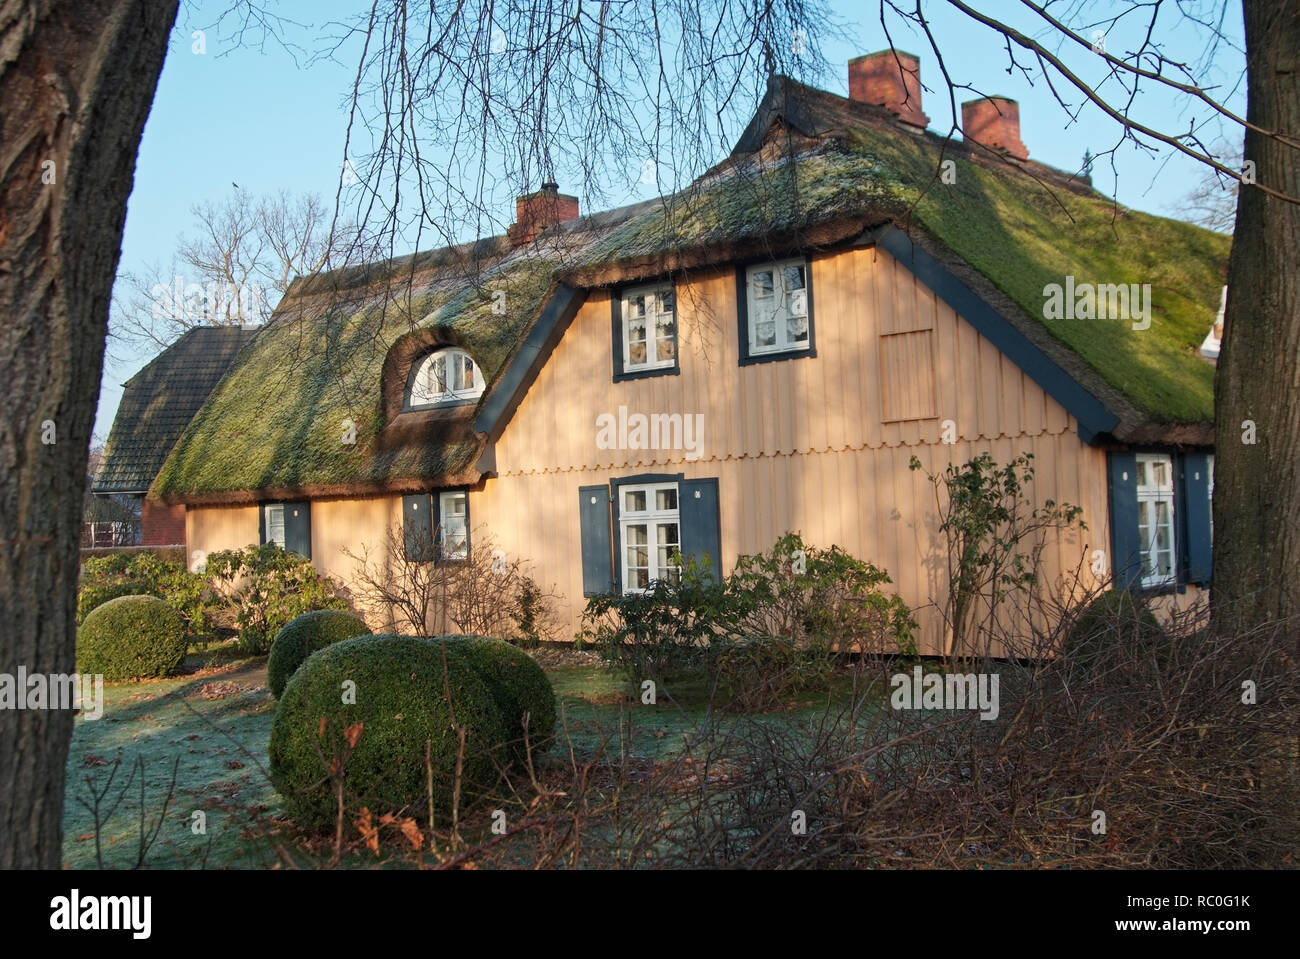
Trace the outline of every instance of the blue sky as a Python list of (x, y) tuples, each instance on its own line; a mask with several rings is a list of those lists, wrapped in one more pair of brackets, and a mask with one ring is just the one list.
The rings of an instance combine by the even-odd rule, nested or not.
[[(301, 25), (286, 33), (304, 49), (294, 57), (273, 42), (260, 49), (232, 46), (228, 38), (208, 32), (206, 53), (194, 53), (191, 31), (208, 23), (225, 3), (208, 1), (186, 9), (176, 27), (140, 148), (123, 241), (121, 269), (140, 270), (152, 263), (169, 264), (178, 234), (192, 230), (191, 205), (230, 196), (235, 185), (256, 195), (286, 190), (332, 198), (339, 184), (349, 96), (355, 68), (355, 46), (340, 48), (335, 61), (313, 57), (329, 24), (355, 13), (359, 4), (332, 0), (284, 0), (276, 10)], [(1021, 138), (1035, 160), (1074, 171), (1087, 148), (1095, 154), (1112, 148), (1119, 138), (1119, 125), (1089, 104), (1074, 118), (1058, 103), (1036, 69), (1029, 78), (1008, 72), (1005, 45), (996, 34), (936, 0), (931, 1), (935, 37), (954, 82), (973, 84), (981, 93), (1010, 96), (1020, 102)], [(1179, 201), (1202, 177), (1203, 167), (1164, 148), (1152, 155), (1126, 144), (1114, 155), (1115, 174), (1106, 160), (1094, 167), (1094, 186), (1124, 205), (1163, 215), (1178, 215)], [(875, 4), (837, 0), (832, 5), (846, 26), (848, 38), (824, 46), (830, 72), (822, 87), (847, 95), (847, 59), (889, 46)], [(926, 39), (894, 19), (889, 26), (896, 46), (920, 55), (925, 108), (934, 131), (946, 132), (953, 121), (938, 62)], [(96, 440), (106, 439), (124, 384), (149, 358), (115, 346), (105, 364), (95, 430)], [(1238, 49), (1223, 44), (1209, 64), (1209, 80), (1237, 113), (1244, 114), (1243, 58)], [(1153, 91), (1136, 103), (1134, 115), (1178, 131), (1205, 115), (1189, 111), (1186, 99)], [(1192, 23), (1165, 18), (1158, 33), (1170, 56), (1196, 64), (1205, 54), (1205, 32)], [(1017, 2), (986, 2), (974, 4), (1046, 43), (1049, 37)], [(1077, 51), (1063, 47), (1071, 67), (1091, 83), (1102, 79), (1103, 61), (1084, 48)], [(1113, 52), (1131, 49), (1140, 39), (1136, 25), (1123, 23), (1107, 32), (1106, 45)], [(649, 196), (653, 187), (611, 188), (609, 207)], [(1206, 141), (1241, 135), (1228, 125), (1206, 128)], [(1240, 22), (1226, 22), (1223, 30), (1240, 47)], [(583, 184), (561, 183), (562, 190), (583, 196)], [(975, 94), (958, 90), (957, 104)], [(1088, 9), (1108, 9), (1104, 1)]]

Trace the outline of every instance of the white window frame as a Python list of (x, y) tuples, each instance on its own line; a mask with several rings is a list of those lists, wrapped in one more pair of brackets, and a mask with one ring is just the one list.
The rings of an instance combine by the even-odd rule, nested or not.
[[(485, 386), (481, 370), (466, 351), (456, 348), (438, 350), (423, 357), (414, 369), (408, 387), (406, 400), (408, 409), (419, 409), (474, 400), (482, 395)], [(443, 361), (445, 382), (443, 391), (436, 390), (433, 370), (439, 359)], [(457, 376), (463, 379), (466, 366), (472, 371), (472, 386), (457, 388), (453, 385)]]
[[(287, 551), (287, 541), (285, 533), (285, 503), (268, 503), (263, 505), (264, 543), (275, 543)], [(279, 539), (275, 538), (272, 531), (273, 527), (272, 519), (273, 511), (278, 512), (279, 518)]]
[(1215, 469), (1215, 455), (1210, 453), (1207, 457), (1207, 494), (1209, 502), (1209, 523), (1210, 541), (1212, 546), (1214, 537), (1213, 518), (1214, 471)]
[[(676, 293), (672, 284), (654, 284), (627, 290), (621, 294), (622, 340), (622, 353), (623, 373), (673, 368), (677, 363), (679, 326), (676, 308)], [(638, 363), (631, 359), (632, 340), (631, 335), (631, 301), (638, 296), (646, 297), (645, 332), (646, 360)], [(673, 324), (671, 339), (673, 346), (673, 355), (665, 358), (659, 356), (659, 337), (655, 334), (658, 322), (662, 317), (670, 317)], [(671, 309), (663, 309), (665, 298), (671, 299)]]
[[(438, 531), (439, 549), (439, 560), (445, 562), (464, 562), (469, 560), (469, 509), (468, 490), (450, 490), (439, 492), (438, 509), (439, 527)], [(450, 504), (459, 499), (464, 502), (464, 512), (455, 518), (455, 523), (448, 523), (448, 516), (455, 516), (450, 510)], [(453, 532), (459, 540), (459, 544), (454, 549), (449, 546), (449, 542), (455, 542), (452, 538)]]
[[(1139, 538), (1141, 534), (1141, 518), (1144, 508), (1149, 510), (1151, 534), (1150, 541), (1141, 544), (1143, 568), (1151, 571), (1142, 577), (1141, 584), (1144, 588), (1157, 588), (1174, 584), (1177, 579), (1178, 557), (1176, 531), (1174, 463), (1171, 454), (1137, 454), (1138, 480), (1145, 472), (1148, 483), (1137, 482), (1137, 500), (1139, 523)], [(1159, 532), (1156, 526), (1160, 503), (1167, 503), (1167, 518), (1169, 574), (1159, 573)], [(1167, 483), (1159, 484), (1150, 482), (1151, 471), (1150, 467), (1155, 464), (1164, 464)]]
[[(648, 584), (660, 579), (676, 578), (663, 575), (670, 569), (678, 571), (676, 575), (680, 576), (680, 566), (673, 564), (670, 557), (667, 566), (660, 568), (658, 530), (663, 526), (676, 525), (677, 541), (673, 545), (680, 553), (682, 528), (680, 514), (681, 502), (679, 484), (673, 481), (643, 484), (622, 484), (617, 487), (619, 517), (621, 582), (623, 594), (638, 594), (648, 592), (648, 587), (632, 586), (631, 570), (635, 568), (629, 562), (629, 529), (634, 526), (646, 526), (646, 551)], [(675, 493), (676, 508), (669, 510), (656, 508), (657, 492), (670, 489)], [(626, 508), (628, 493), (645, 493), (646, 509), (633, 511)]]
[[(804, 256), (777, 261), (751, 265), (745, 268), (748, 353), (752, 356), (809, 351), (812, 343), (811, 317), (809, 307), (811, 280), (810, 264)], [(760, 345), (756, 342), (761, 310), (770, 310), (775, 326), (775, 339), (773, 345)], [(803, 289), (786, 290), (785, 285), (785, 269), (796, 266), (803, 271)], [(788, 320), (799, 316), (803, 316), (806, 336), (802, 343), (789, 339)], [(760, 295), (755, 280), (756, 274), (770, 271), (774, 281), (771, 295)]]

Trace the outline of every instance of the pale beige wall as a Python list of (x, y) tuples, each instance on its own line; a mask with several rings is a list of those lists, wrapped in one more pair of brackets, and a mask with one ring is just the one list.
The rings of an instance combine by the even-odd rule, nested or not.
[[(678, 286), (681, 374), (612, 383), (609, 293), (592, 292), (496, 444), (497, 475), (470, 495), (471, 524), (514, 557), (530, 561), (536, 579), (560, 592), (564, 636), (577, 630), (583, 606), (577, 488), (637, 472), (660, 471), (719, 478), (724, 569), (730, 569), (738, 554), (766, 550), (787, 530), (799, 531), (813, 546), (837, 545), (887, 570), (922, 624), (921, 651), (935, 654), (943, 647), (940, 620), (928, 603), (942, 599), (944, 578), (933, 491), (922, 475), (907, 468), (913, 454), (933, 473), (988, 450), (1000, 464), (1025, 451), (1036, 455), (1035, 498), (1081, 505), (1089, 529), (1053, 541), (1043, 558), (1052, 579), (1074, 572), (1096, 549), (1109, 550), (1105, 454), (1080, 442), (1070, 415), (884, 251), (867, 249), (813, 258), (812, 276), (817, 357), (739, 366), (734, 270), (700, 272)], [(400, 496), (312, 502), (313, 562), (350, 587), (357, 564), (343, 553), (382, 544), (386, 525), (401, 522)], [(596, 443), (598, 414), (617, 414), (620, 404), (630, 412), (703, 414), (703, 456), (691, 462), (683, 450), (600, 450)], [(918, 370), (918, 388), (934, 391), (933, 418), (885, 423), (900, 407), (881, 395), (880, 337), (930, 329), (934, 371)], [(191, 548), (222, 549), (258, 540), (256, 508), (191, 508), (186, 519)], [(910, 347), (889, 352), (888, 379), (906, 382), (910, 370), (892, 365), (895, 357), (925, 355)], [(944, 420), (952, 420), (957, 442), (941, 443)]]
[[(922, 651), (938, 652), (942, 641), (939, 619), (926, 605), (944, 594), (933, 488), (907, 465), (914, 453), (931, 472), (988, 450), (1000, 464), (1025, 451), (1036, 455), (1035, 498), (1081, 505), (1088, 530), (1055, 540), (1043, 557), (1052, 579), (1074, 571), (1096, 549), (1109, 550), (1105, 454), (1080, 442), (1069, 414), (884, 251), (854, 250), (812, 260), (816, 357), (738, 367), (734, 270), (698, 274), (678, 287), (681, 374), (612, 383), (609, 294), (592, 293), (518, 409), (496, 448), (498, 476), (471, 498), (472, 522), (487, 525), (504, 549), (533, 561), (539, 578), (565, 595), (564, 613), (570, 630), (577, 627), (582, 601), (577, 489), (630, 473), (657, 470), (720, 479), (723, 564), (729, 569), (738, 554), (766, 550), (786, 530), (797, 530), (814, 546), (838, 545), (886, 569), (922, 624)], [(890, 423), (880, 388), (880, 335), (932, 329), (934, 372), (918, 386), (935, 390), (934, 418)], [(704, 414), (703, 456), (692, 463), (681, 450), (601, 450), (596, 445), (596, 417), (622, 405), (630, 412)], [(941, 443), (944, 420), (953, 420), (957, 443)]]
[(190, 569), (194, 568), (196, 562), (209, 554), (221, 550), (238, 549), (259, 543), (260, 537), (258, 508), (254, 506), (224, 507), (188, 507), (186, 511), (186, 541), (189, 554)]

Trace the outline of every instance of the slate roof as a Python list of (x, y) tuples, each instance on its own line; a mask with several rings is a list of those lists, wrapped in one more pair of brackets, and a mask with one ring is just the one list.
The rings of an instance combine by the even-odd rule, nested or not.
[(244, 345), (252, 339), (258, 330), (227, 326), (192, 328), (126, 382), (106, 445), (105, 457), (93, 485), (93, 493), (142, 492), (149, 488), (175, 444)]

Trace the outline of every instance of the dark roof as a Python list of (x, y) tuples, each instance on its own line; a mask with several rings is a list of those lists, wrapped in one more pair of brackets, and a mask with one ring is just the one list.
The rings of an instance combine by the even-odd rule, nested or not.
[(192, 328), (126, 382), (106, 446), (104, 460), (92, 487), (96, 494), (147, 491), (177, 440), (227, 371), (238, 352), (258, 331), (234, 326), (214, 326)]

